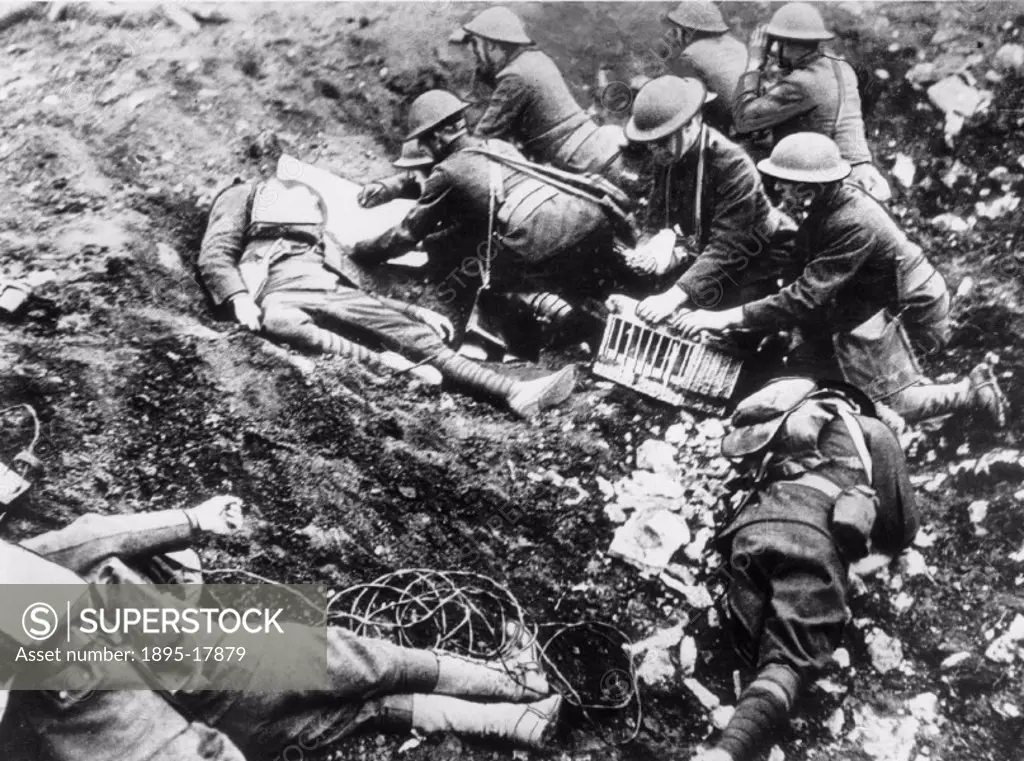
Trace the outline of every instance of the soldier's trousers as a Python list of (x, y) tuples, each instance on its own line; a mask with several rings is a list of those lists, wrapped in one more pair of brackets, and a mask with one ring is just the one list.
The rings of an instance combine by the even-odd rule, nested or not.
[(373, 296), (354, 288), (340, 286), (330, 291), (307, 291), (295, 290), (271, 292), (262, 298), (263, 326), (269, 337), (304, 351), (330, 353), (349, 353), (339, 350), (343, 338), (355, 341), (373, 351), (394, 351), (415, 362), (440, 356), (449, 350), (432, 329), (409, 315), (410, 305), (396, 300)]
[[(154, 691), (98, 691), (86, 694), (64, 691), (12, 691), (0, 728), (0, 757), (8, 761), (82, 761), (89, 758), (110, 761), (241, 761), (262, 758), (291, 758), (326, 745), (375, 717), (375, 696), (431, 692), (437, 684), (439, 660), (434, 652), (400, 647), (381, 640), (361, 637), (332, 626), (327, 634), (329, 691), (284, 690), (275, 692), (210, 691), (175, 694), (176, 706)], [(185, 546), (190, 538), (188, 523), (181, 512), (172, 510), (146, 514), (110, 516), (86, 515), (64, 529), (27, 541), (40, 557), (41, 577), (48, 565), (57, 571), (55, 581), (68, 582), (63, 567), (45, 559), (58, 558), (75, 572), (91, 572), (100, 560), (121, 555), (130, 556)]]

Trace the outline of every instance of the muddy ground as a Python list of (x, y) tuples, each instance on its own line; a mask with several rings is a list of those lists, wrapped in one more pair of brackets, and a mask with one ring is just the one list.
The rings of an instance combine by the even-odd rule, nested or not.
[[(450, 29), (477, 6), (427, 0), (407, 3), (211, 5), (226, 21), (190, 34), (168, 22), (154, 6), (136, 6), (120, 23), (75, 6), (59, 24), (33, 19), (0, 33), (0, 268), (10, 277), (49, 276), (26, 318), (0, 327), (0, 404), (32, 403), (44, 419), (43, 472), (32, 492), (0, 528), (7, 539), (62, 525), (79, 513), (152, 510), (193, 503), (219, 491), (239, 494), (248, 504), (253, 528), (242, 538), (212, 542), (204, 554), (210, 567), (239, 567), (272, 579), (343, 587), (408, 566), (472, 569), (504, 581), (537, 622), (596, 620), (615, 624), (634, 640), (677, 621), (687, 605), (605, 553), (612, 531), (596, 476), (613, 481), (633, 471), (636, 445), (676, 422), (677, 412), (586, 376), (574, 400), (531, 428), (483, 402), (372, 373), (329, 358), (297, 363), (213, 313), (192, 269), (212, 190), (227, 179), (269, 170), (261, 149), (270, 130), (287, 151), (359, 182), (387, 172), (407, 101), (427, 87), (470, 87), (467, 60), (443, 43)], [(936, 484), (934, 476), (989, 448), (1019, 446), (1020, 420), (1015, 412), (1009, 429), (997, 434), (965, 420), (928, 434), (911, 455), (916, 483), (933, 483), (921, 496), (932, 546), (921, 549), (935, 574), (904, 580), (916, 604), (899, 613), (891, 605), (893, 582), (874, 581), (852, 611), (902, 641), (908, 667), (881, 676), (873, 670), (861, 627), (850, 627), (852, 667), (839, 672), (840, 695), (814, 691), (781, 746), (788, 760), (883, 757), (852, 730), (860, 711), (905, 719), (909, 700), (925, 692), (938, 696), (938, 718), (913, 741), (921, 759), (1019, 759), (1024, 722), (1005, 707), (1023, 708), (1020, 664), (993, 663), (983, 656), (989, 641), (1024, 607), (1024, 568), (1010, 557), (1024, 540), (1018, 471)], [(1020, 189), (1024, 148), (1021, 80), (1011, 73), (994, 85), (996, 109), (970, 122), (952, 150), (943, 143), (941, 116), (902, 77), (917, 61), (980, 54), (972, 69), (982, 80), (997, 47), (1020, 37), (1024, 5), (976, 3), (842, 4), (825, 11), (863, 73), (869, 135), (880, 166), (888, 170), (899, 151), (914, 159), (918, 175), (892, 207), (956, 288), (969, 275), (976, 286), (957, 306), (958, 329), (949, 350), (928, 360), (931, 375), (964, 371), (990, 350), (1001, 355), (1000, 375), (1016, 411), (1024, 354), (1018, 213), (979, 222), (967, 233), (941, 232), (928, 220), (943, 212), (969, 217), (977, 201)], [(552, 4), (518, 6), (541, 45), (555, 55), (583, 104), (592, 104), (597, 69), (606, 63), (619, 80), (659, 65), (649, 52), (662, 4)], [(709, 732), (705, 711), (687, 692), (643, 692), (645, 717), (635, 742), (615, 748), (573, 712), (551, 753), (571, 759), (681, 758)], [(696, 676), (731, 704), (733, 662), (719, 629), (696, 626), (701, 653)], [(402, 754), (407, 758), (509, 758), (510, 749), (440, 737)], [(392, 759), (403, 739), (369, 734), (332, 752), (341, 759)], [(766, 4), (726, 3), (726, 13), (743, 34), (770, 12)], [(583, 679), (592, 690), (622, 658), (589, 658)], [(405, 278), (389, 286), (411, 300), (431, 303), (431, 287)], [(23, 429), (10, 418), (1, 456), (9, 458)], [(991, 502), (978, 532), (967, 506), (978, 499)], [(941, 671), (939, 663), (960, 650), (972, 654), (958, 669)], [(942, 181), (957, 160), (969, 172), (949, 186)], [(841, 704), (846, 722), (832, 733), (824, 727)], [(579, 479), (585, 498), (548, 475)], [(1009, 178), (985, 179), (996, 166), (1008, 167)], [(551, 368), (568, 357), (544, 356)], [(624, 716), (602, 718), (621, 729)]]

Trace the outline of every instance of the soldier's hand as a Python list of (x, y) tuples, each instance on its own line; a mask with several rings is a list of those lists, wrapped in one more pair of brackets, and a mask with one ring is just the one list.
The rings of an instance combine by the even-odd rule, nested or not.
[(222, 535), (227, 535), (241, 528), (244, 522), (244, 517), (242, 513), (242, 502), (240, 498), (228, 495), (221, 495), (212, 498), (186, 511), (201, 531)]
[(450, 342), (454, 336), (455, 331), (452, 323), (448, 318), (434, 311), (421, 307), (416, 307), (416, 317), (433, 331), (446, 343)]
[(640, 302), (636, 310), (636, 314), (639, 318), (651, 323), (658, 323), (669, 317), (687, 302), (688, 297), (685, 291), (677, 287), (673, 286), (663, 293), (648, 297)]
[(257, 332), (261, 329), (261, 324), (262, 314), (261, 310), (256, 304), (251, 295), (247, 293), (240, 293), (233, 297), (231, 302), (237, 322), (247, 327), (250, 331)]
[(768, 37), (765, 25), (759, 25), (753, 32), (748, 42), (748, 68), (759, 68), (765, 63), (768, 46)]
[(738, 324), (733, 313), (739, 310), (728, 310), (715, 312), (706, 310), (697, 310), (684, 313), (672, 321), (673, 327), (677, 329), (683, 337), (692, 340), (697, 339), (702, 332), (722, 332)]
[(391, 200), (388, 196), (385, 186), (379, 182), (371, 182), (361, 188), (357, 197), (357, 201), (360, 206), (364, 208), (373, 208)]

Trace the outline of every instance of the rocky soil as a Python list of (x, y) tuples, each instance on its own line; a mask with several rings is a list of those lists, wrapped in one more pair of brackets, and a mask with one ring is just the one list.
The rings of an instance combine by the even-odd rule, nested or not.
[[(711, 601), (721, 589), (710, 552), (702, 553), (723, 462), (714, 456), (722, 424), (677, 412), (587, 376), (573, 400), (531, 428), (480, 401), (372, 373), (337, 360), (289, 356), (213, 314), (192, 267), (213, 190), (227, 179), (270, 171), (267, 148), (275, 139), (286, 151), (358, 182), (388, 172), (408, 100), (430, 86), (470, 90), (469, 62), (443, 41), (478, 6), (423, 0), (409, 3), (208, 5), (199, 31), (183, 30), (155, 6), (70, 7), (63, 21), (32, 18), (0, 32), (0, 270), (35, 284), (37, 297), (26, 317), (0, 326), (0, 405), (30, 402), (43, 418), (42, 471), (33, 490), (0, 526), (7, 539), (62, 525), (81, 512), (130, 512), (180, 506), (222, 491), (243, 496), (253, 521), (245, 536), (211, 543), (203, 552), (209, 567), (238, 567), (278, 581), (323, 583), (337, 590), (402, 567), (468, 568), (503, 581), (538, 623), (597, 621), (615, 625), (634, 641), (644, 714), (635, 740), (619, 747), (606, 741), (631, 735), (631, 711), (585, 716), (572, 711), (550, 754), (567, 759), (680, 758), (712, 734), (734, 702), (734, 662)], [(1009, 759), (1020, 758), (1024, 619), (1024, 524), (1020, 420), (1015, 414), (1008, 430), (996, 433), (962, 419), (914, 436), (909, 452), (926, 519), (916, 547), (904, 560), (867, 578), (852, 604), (853, 625), (833, 671), (812, 690), (772, 759)], [(1024, 52), (1002, 46), (1021, 42), (1024, 5), (982, 2), (902, 4), (839, 3), (825, 10), (862, 75), (869, 134), (880, 167), (899, 169), (893, 210), (958, 290), (956, 338), (946, 352), (928, 360), (931, 376), (963, 372), (990, 350), (999, 353), (1001, 380), (1017, 410), (1024, 399), (1017, 382), (1024, 370), (1019, 196), (1024, 182)], [(542, 46), (556, 56), (581, 101), (614, 119), (621, 104), (602, 102), (594, 83), (603, 64), (614, 82), (659, 69), (651, 49), (663, 4), (546, 4), (517, 5)], [(647, 576), (608, 552), (616, 527), (639, 505), (665, 505), (684, 522), (693, 542), (674, 557), (673, 574)], [(345, 759), (509, 758), (512, 750), (453, 738), (433, 738), (398, 754), (404, 739), (368, 734), (316, 754)], [(584, 637), (565, 652), (580, 655), (573, 679), (597, 699), (629, 690), (628, 660)], [(991, 94), (991, 104), (947, 140), (944, 115), (929, 102), (928, 87), (958, 70)], [(725, 3), (726, 14), (743, 35), (771, 12), (766, 3)], [(9, 461), (28, 432), (18, 417), (5, 414), (0, 460)], [(381, 285), (412, 300), (432, 303), (431, 285), (397, 276)], [(549, 355), (542, 360), (550, 368), (577, 357)]]

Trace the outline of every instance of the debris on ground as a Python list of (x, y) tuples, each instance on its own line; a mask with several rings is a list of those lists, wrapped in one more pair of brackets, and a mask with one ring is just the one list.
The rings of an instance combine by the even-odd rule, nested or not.
[(929, 99), (945, 116), (944, 134), (946, 144), (952, 149), (956, 138), (962, 130), (967, 120), (987, 111), (992, 102), (993, 95), (991, 91), (976, 88), (974, 81), (966, 75), (962, 74), (945, 78), (928, 88), (927, 92)]

